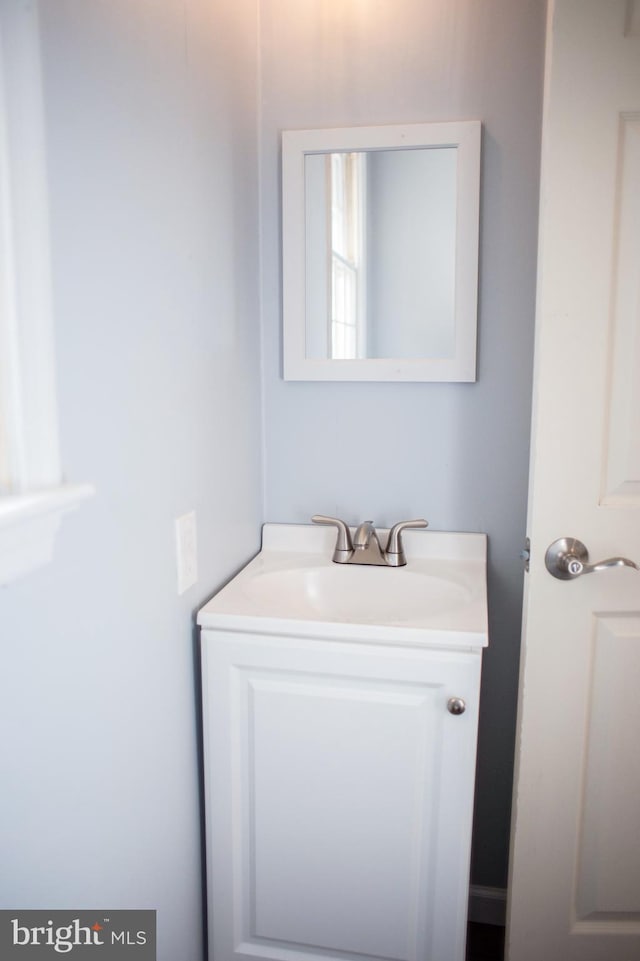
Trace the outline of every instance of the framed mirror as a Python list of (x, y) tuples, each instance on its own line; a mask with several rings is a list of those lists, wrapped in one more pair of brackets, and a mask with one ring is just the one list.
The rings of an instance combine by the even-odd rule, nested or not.
[(481, 123), (476, 121), (425, 124), (286, 131), (282, 133), (284, 379), (291, 380), (368, 381), (476, 381), (476, 347)]

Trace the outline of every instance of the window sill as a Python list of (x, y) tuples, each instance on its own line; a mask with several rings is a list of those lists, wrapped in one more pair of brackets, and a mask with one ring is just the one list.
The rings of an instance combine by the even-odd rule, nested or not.
[(81, 502), (94, 494), (94, 488), (88, 484), (76, 485), (66, 485), (32, 493), (0, 497), (0, 585), (4, 585), (52, 561), (55, 538), (63, 514), (77, 507)]

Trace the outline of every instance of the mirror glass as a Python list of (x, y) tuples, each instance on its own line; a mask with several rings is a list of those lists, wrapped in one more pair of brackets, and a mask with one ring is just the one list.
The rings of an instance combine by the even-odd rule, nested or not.
[(418, 148), (414, 149), (338, 152), (305, 156), (305, 226), (306, 318), (305, 357), (320, 359), (349, 360), (372, 358), (452, 358), (455, 350), (455, 312), (456, 176), (457, 152), (455, 148)]
[(284, 378), (292, 380), (368, 380), (475, 381), (480, 161), (480, 121), (287, 131), (282, 137)]

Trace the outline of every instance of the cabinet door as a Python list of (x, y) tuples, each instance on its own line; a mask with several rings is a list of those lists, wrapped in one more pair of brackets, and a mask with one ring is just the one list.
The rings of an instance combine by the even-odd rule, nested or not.
[[(431, 652), (304, 640), (254, 638), (208, 631), (204, 636), (204, 700), (210, 943), (213, 961), (260, 957), (285, 961), (304, 958), (387, 959), (394, 961), (462, 961), (464, 953), (480, 663), (480, 655)], [(464, 697), (466, 713), (455, 717), (446, 708), (450, 697)]]

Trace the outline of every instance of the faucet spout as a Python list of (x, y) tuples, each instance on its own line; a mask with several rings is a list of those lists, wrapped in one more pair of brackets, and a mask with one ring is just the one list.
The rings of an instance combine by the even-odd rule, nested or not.
[(361, 523), (356, 530), (353, 539), (353, 547), (357, 550), (366, 550), (369, 546), (372, 537), (377, 538), (374, 526), (372, 521), (368, 520)]
[(382, 566), (386, 563), (373, 522), (369, 520), (360, 524), (356, 530), (354, 535), (353, 542), (354, 551), (348, 562), (351, 564), (365, 564)]

